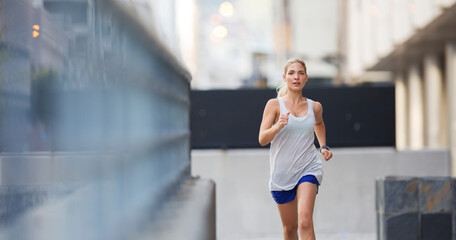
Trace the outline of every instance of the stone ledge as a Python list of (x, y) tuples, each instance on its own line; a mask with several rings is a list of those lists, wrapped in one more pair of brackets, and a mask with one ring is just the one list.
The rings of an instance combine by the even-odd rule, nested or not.
[(456, 180), (449, 177), (395, 177), (390, 176), (376, 180), (377, 234), (378, 240), (411, 239), (423, 240), (440, 239), (451, 239), (456, 240), (456, 224), (455, 220), (456, 210), (456, 202), (455, 198), (456, 184)]
[(178, 190), (176, 195), (163, 204), (161, 209), (154, 217), (154, 221), (152, 221), (148, 228), (143, 231), (138, 240), (155, 239), (176, 239), (199, 240), (216, 240), (216, 213), (215, 190), (215, 183), (211, 180), (197, 177), (188, 179)]

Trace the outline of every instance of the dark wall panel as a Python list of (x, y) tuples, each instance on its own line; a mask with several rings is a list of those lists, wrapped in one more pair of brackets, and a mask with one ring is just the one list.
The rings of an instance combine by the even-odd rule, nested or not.
[[(326, 126), (327, 144), (332, 147), (383, 146), (395, 146), (395, 109), (394, 86), (382, 86), (336, 87), (314, 87), (304, 89), (303, 95), (321, 103), (324, 109), (323, 115)], [(217, 148), (257, 148), (261, 147), (258, 142), (258, 133), (265, 104), (270, 99), (276, 97), (276, 93), (274, 89), (260, 90), (250, 89), (246, 90), (226, 90), (192, 91), (191, 121), (192, 149)]]

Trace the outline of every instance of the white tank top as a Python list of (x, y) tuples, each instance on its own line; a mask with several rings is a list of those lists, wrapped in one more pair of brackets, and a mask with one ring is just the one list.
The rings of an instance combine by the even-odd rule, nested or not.
[[(314, 144), (314, 133), (315, 117), (313, 109), (313, 101), (307, 98), (308, 106), (308, 112), (306, 116), (302, 117), (295, 117), (290, 113), (287, 125), (277, 133), (271, 143), (270, 150), (270, 182), (269, 186), (271, 191), (280, 191), (293, 189), (301, 178), (306, 175), (314, 175), (321, 185), (323, 176), (322, 161), (318, 157), (316, 148)], [(280, 106), (280, 114), (285, 114), (289, 112), (286, 108), (282, 97), (278, 98)]]

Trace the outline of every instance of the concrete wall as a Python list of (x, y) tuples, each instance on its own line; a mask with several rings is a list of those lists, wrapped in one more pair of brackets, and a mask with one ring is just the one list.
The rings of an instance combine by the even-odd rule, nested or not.
[[(107, 239), (128, 239), (135, 240), (158, 239), (171, 240), (178, 239), (201, 240), (216, 240), (215, 221), (215, 185), (212, 180), (197, 178), (181, 179), (166, 190), (160, 193), (143, 191), (161, 202), (159, 204), (132, 196), (127, 190), (120, 193), (133, 200), (136, 205), (132, 207), (127, 203), (113, 210), (113, 202), (119, 199), (115, 194), (118, 182), (113, 181), (93, 184), (71, 189), (66, 185), (28, 186), (0, 186), (0, 240), (35, 240), (62, 239), (71, 240), (88, 239), (92, 240)], [(9, 208), (14, 208), (12, 213)]]
[[(386, 176), (450, 176), (450, 159), (448, 149), (434, 150), (404, 151), (397, 152), (394, 148), (346, 148), (344, 149), (333, 149), (334, 157), (330, 162), (324, 163), (324, 178), (317, 197), (314, 215), (316, 235), (318, 239), (323, 239), (327, 236), (333, 236), (326, 239), (375, 239), (376, 223), (375, 196), (375, 178)], [(282, 235), (282, 229), (279, 215), (275, 204), (268, 190), (269, 170), (269, 150), (265, 149), (249, 150), (192, 150), (192, 175), (212, 179), (216, 182), (217, 236), (219, 240), (230, 239), (280, 239)]]

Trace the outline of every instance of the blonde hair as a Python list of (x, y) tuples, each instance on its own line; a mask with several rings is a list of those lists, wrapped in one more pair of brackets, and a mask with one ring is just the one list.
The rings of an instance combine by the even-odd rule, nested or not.
[[(292, 64), (296, 63), (300, 63), (304, 68), (306, 74), (307, 74), (307, 70), (305, 62), (302, 59), (298, 58), (290, 58), (286, 63), (284, 67), (284, 74), (286, 74), (289, 66)], [(277, 92), (277, 97), (281, 97), (285, 96), (288, 92), (287, 84), (288, 83), (284, 82), (282, 84), (278, 86), (276, 90)]]

